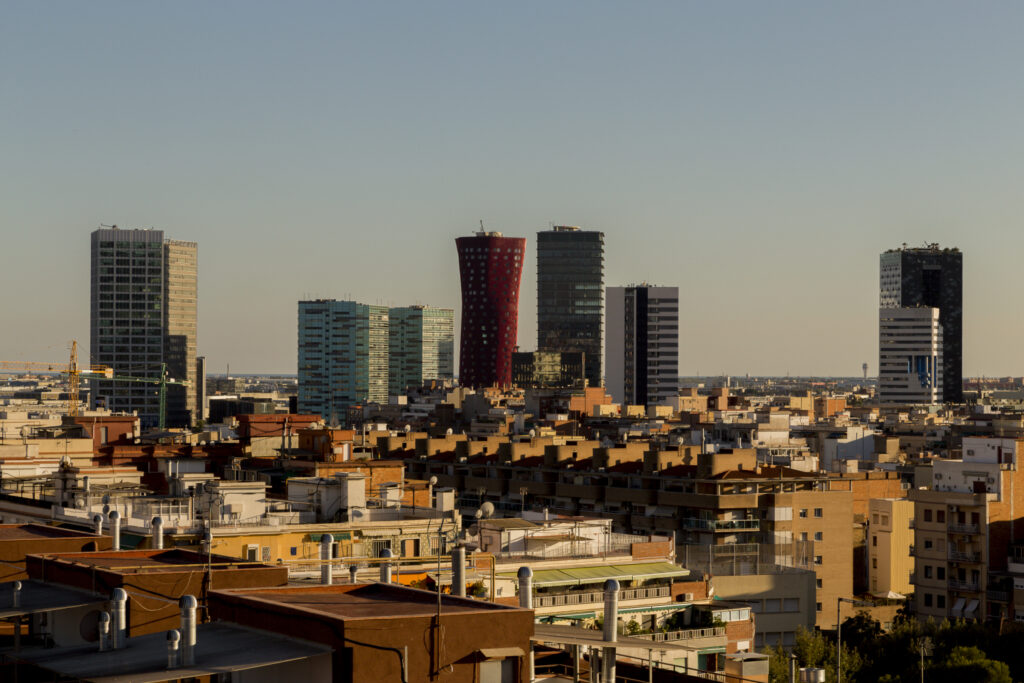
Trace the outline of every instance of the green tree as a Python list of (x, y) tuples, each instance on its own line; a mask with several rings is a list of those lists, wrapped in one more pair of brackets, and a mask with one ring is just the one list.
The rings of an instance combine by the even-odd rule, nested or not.
[(989, 659), (983, 650), (974, 646), (958, 646), (953, 648), (945, 660), (929, 674), (929, 679), (937, 683), (1013, 683), (1009, 667), (1006, 663)]

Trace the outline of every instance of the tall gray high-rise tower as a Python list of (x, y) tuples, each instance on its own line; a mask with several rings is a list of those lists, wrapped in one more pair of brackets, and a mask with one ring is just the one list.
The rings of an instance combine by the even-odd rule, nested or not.
[(679, 318), (679, 287), (657, 287), (644, 284), (636, 286), (607, 288), (606, 310), (607, 332), (606, 343), (607, 389), (614, 401), (627, 404), (648, 405), (659, 404), (678, 396)]
[(886, 251), (880, 255), (880, 309), (927, 307), (939, 309), (942, 343), (942, 400), (947, 403), (959, 403), (963, 401), (962, 379), (963, 255), (957, 248), (941, 249), (937, 243), (921, 248), (903, 248)]
[(604, 233), (595, 231), (583, 231), (573, 226), (556, 226), (550, 231), (538, 232), (537, 261), (537, 303), (538, 351), (584, 352), (585, 374), (590, 386), (601, 386), (603, 377), (603, 331), (604, 259), (603, 255)]
[[(196, 409), (197, 271), (197, 243), (166, 240), (161, 230), (121, 230), (113, 227), (96, 229), (91, 236), (90, 364), (111, 367), (115, 375), (158, 379), (164, 363), (170, 378), (189, 382), (188, 386), (168, 385), (166, 398), (167, 426), (189, 426)], [(143, 428), (155, 427), (159, 421), (159, 390), (156, 384), (92, 380), (90, 396), (93, 407), (103, 405), (117, 412), (137, 411)]]

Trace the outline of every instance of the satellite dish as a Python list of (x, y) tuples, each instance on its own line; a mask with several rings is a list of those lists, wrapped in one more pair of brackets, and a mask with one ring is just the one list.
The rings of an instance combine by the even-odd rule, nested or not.
[(437, 477), (435, 476), (431, 476), (429, 480), (429, 484), (432, 486), (436, 486), (438, 481)]
[(486, 501), (480, 506), (480, 510), (484, 516), (488, 518), (492, 516), (494, 512), (494, 506), (492, 502)]
[(676, 442), (677, 446), (682, 446), (686, 443), (683, 437), (677, 437)]
[(536, 431), (535, 429), (531, 429), (529, 433), (529, 435), (531, 438), (536, 437)]
[(411, 426), (407, 424), (406, 424), (404, 428), (404, 431), (407, 435), (411, 430)]
[(474, 517), (478, 520), (479, 520), (483, 517), (483, 513), (481, 509), (477, 509), (475, 513), (474, 512)]
[(448, 428), (446, 431), (446, 435), (450, 437), (453, 433), (453, 429), (452, 428)]

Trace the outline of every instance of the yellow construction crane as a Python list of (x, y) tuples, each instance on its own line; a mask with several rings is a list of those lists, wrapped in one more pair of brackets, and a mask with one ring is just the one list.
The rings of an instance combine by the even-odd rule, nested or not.
[(95, 377), (112, 377), (112, 370), (104, 366), (94, 366), (84, 370), (80, 369), (77, 359), (77, 340), (71, 340), (69, 363), (52, 363), (29, 361), (0, 361), (0, 371), (7, 370), (13, 370), (47, 372), (57, 372), (68, 376), (68, 398), (66, 403), (68, 415), (78, 416), (78, 398), (81, 376), (84, 374)]

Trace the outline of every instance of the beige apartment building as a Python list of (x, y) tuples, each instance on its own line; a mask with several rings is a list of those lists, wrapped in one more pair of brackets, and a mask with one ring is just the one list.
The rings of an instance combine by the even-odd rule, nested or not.
[(915, 562), (911, 553), (913, 545), (914, 503), (908, 499), (889, 498), (870, 500), (867, 550), (869, 587), (871, 594), (881, 598), (894, 594), (906, 595), (912, 592), (911, 578)]

